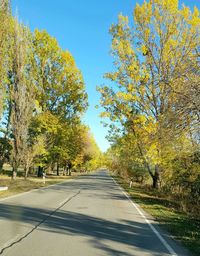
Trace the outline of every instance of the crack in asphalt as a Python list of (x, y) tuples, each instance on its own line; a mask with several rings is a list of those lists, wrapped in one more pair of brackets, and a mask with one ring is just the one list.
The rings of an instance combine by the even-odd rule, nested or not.
[(10, 244), (0, 249), (0, 255), (2, 255), (4, 251), (10, 248), (16, 244), (17, 244), (23, 240), (27, 237), (42, 224), (48, 219), (52, 216), (59, 210), (74, 198), (78, 195), (80, 194), (81, 190), (79, 190), (79, 191), (65, 201), (58, 207), (54, 210), (45, 218), (36, 225), (28, 232), (19, 238), (18, 240), (14, 241)]

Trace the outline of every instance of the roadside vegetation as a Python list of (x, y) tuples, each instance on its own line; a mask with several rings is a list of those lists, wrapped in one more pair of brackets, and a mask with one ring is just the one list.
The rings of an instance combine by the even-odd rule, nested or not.
[[(19, 173), (26, 179), (33, 174), (39, 178), (45, 174), (60, 176), (61, 174), (70, 176), (72, 171), (76, 172), (92, 170), (97, 168), (101, 157), (101, 153), (89, 129), (82, 121), (82, 117), (87, 108), (88, 104), (87, 95), (83, 78), (81, 71), (77, 67), (74, 58), (68, 50), (63, 50), (59, 45), (56, 39), (50, 35), (44, 30), (42, 31), (36, 30), (32, 32), (29, 28), (19, 21), (17, 17), (13, 17), (11, 10), (11, 2), (8, 0), (0, 0), (0, 110), (0, 175), (6, 177), (7, 173), (5, 170), (6, 165), (10, 166), (11, 170), (8, 174), (15, 180)], [(32, 187), (31, 182), (30, 179), (25, 185)], [(0, 187), (4, 183), (1, 178)], [(12, 182), (11, 186), (16, 183)]]
[(200, 255), (200, 219), (196, 216), (190, 215), (183, 212), (178, 201), (173, 200), (161, 191), (157, 192), (151, 187), (146, 185), (142, 185), (134, 182), (131, 188), (128, 180), (112, 173), (113, 178), (118, 182), (118, 184), (124, 188), (135, 202), (141, 206), (141, 207), (158, 221), (160, 225), (160, 227), (166, 230), (171, 234), (173, 238), (179, 241), (195, 255), (197, 256)]

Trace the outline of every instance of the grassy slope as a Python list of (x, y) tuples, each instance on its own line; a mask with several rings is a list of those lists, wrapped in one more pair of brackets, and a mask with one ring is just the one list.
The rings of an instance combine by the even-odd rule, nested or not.
[(143, 209), (154, 217), (160, 224), (160, 226), (170, 232), (173, 237), (178, 240), (196, 256), (200, 256), (200, 219), (194, 218), (196, 217), (189, 216), (177, 210), (177, 206), (176, 202), (170, 201), (164, 198), (158, 198), (155, 192), (151, 190), (147, 191), (147, 189), (137, 184), (133, 184), (133, 186), (130, 190), (128, 182), (120, 177), (113, 176), (118, 183), (126, 190), (134, 201), (140, 205)]

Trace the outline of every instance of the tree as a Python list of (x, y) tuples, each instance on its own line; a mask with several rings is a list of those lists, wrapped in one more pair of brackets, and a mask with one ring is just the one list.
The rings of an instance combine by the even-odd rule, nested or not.
[(0, 3), (0, 25), (1, 23), (0, 30), (0, 118), (3, 111), (4, 102), (5, 94), (5, 88), (6, 78), (9, 66), (9, 56), (10, 58), (9, 51), (9, 38), (11, 26), (11, 22), (10, 1), (8, 0), (1, 0)]
[(0, 149), (1, 153), (0, 162), (0, 169), (2, 169), (4, 162), (9, 158), (11, 164), (13, 168), (13, 178), (15, 177), (19, 166), (24, 167), (25, 178), (27, 177), (30, 167), (35, 163), (42, 171), (42, 168), (50, 168), (57, 164), (59, 174), (59, 165), (66, 165), (66, 162), (73, 162), (83, 150), (85, 143), (83, 140), (85, 132), (85, 127), (81, 122), (81, 117), (87, 106), (87, 95), (82, 75), (69, 51), (63, 51), (58, 44), (57, 40), (49, 35), (46, 31), (37, 31), (31, 33), (28, 27), (25, 26), (12, 17), (10, 9), (10, 2), (7, 0), (0, 0), (0, 20), (1, 24), (0, 31), (0, 117), (3, 113), (1, 128)]
[(57, 173), (59, 176), (59, 165), (66, 165), (66, 161), (72, 161), (76, 155), (79, 147), (77, 146), (76, 139), (79, 135), (80, 119), (81, 115), (85, 110), (87, 106), (87, 95), (85, 91), (85, 87), (82, 75), (80, 71), (76, 66), (75, 60), (68, 51), (64, 51), (59, 47), (58, 42), (45, 31), (40, 31), (36, 30), (34, 34), (34, 51), (36, 62), (36, 78), (38, 91), (37, 92), (37, 100), (41, 110), (41, 114), (38, 119), (40, 123), (38, 126), (42, 128), (41, 133), (44, 133), (46, 138), (45, 141), (46, 154), (45, 158), (46, 164), (52, 167), (57, 163)]
[(88, 126), (83, 125), (79, 128), (81, 128), (79, 135), (77, 138), (77, 142), (76, 144), (78, 149), (77, 154), (73, 162), (75, 168), (82, 168), (85, 170), (94, 170), (101, 166), (101, 156), (102, 154)]
[(43, 111), (50, 111), (54, 114), (63, 116), (63, 118), (73, 118), (74, 115), (78, 115), (86, 109), (87, 105), (87, 95), (85, 91), (85, 87), (81, 73), (76, 66), (75, 62), (71, 54), (67, 51), (64, 52), (59, 46), (55, 38), (51, 37), (46, 31), (41, 31), (36, 30), (34, 34), (34, 39), (35, 57), (37, 61), (37, 80), (39, 89), (38, 92), (38, 100), (41, 107)]
[[(105, 109), (103, 115), (109, 117), (112, 122), (118, 122), (118, 127), (134, 136), (144, 165), (153, 179), (153, 186), (158, 188), (158, 183), (161, 178), (161, 174), (164, 170), (164, 164), (166, 156), (174, 145), (172, 142), (169, 148), (169, 141), (176, 143), (177, 138), (188, 137), (188, 129), (194, 121), (194, 116), (196, 117), (197, 108), (196, 107), (193, 114), (185, 115), (177, 114), (177, 110), (182, 105), (177, 103), (181, 90), (191, 84), (188, 77), (193, 78), (198, 65), (198, 49), (200, 40), (199, 25), (200, 21), (198, 9), (194, 7), (194, 12), (184, 6), (180, 10), (178, 7), (178, 1), (156, 0), (148, 2), (144, 1), (142, 5), (137, 4), (134, 13), (134, 25), (130, 28), (128, 18), (120, 14), (118, 24), (111, 26), (110, 32), (112, 36), (112, 54), (114, 58), (115, 71), (106, 74), (106, 78), (116, 83), (113, 87), (105, 86), (98, 89), (101, 93), (101, 104)], [(194, 106), (193, 99), (188, 99), (187, 109), (185, 113), (190, 110), (189, 106)], [(197, 98), (195, 95), (195, 103)]]
[(13, 38), (13, 51), (12, 68), (9, 73), (9, 84), (11, 104), (11, 123), (12, 135), (13, 149), (12, 156), (13, 178), (17, 177), (16, 176), (18, 167), (23, 161), (24, 152), (25, 152), (27, 148), (28, 138), (28, 131), (30, 122), (32, 117), (34, 106), (34, 90), (35, 86), (32, 77), (32, 47), (31, 36), (30, 32), (28, 28), (22, 25), (16, 20), (15, 23)]

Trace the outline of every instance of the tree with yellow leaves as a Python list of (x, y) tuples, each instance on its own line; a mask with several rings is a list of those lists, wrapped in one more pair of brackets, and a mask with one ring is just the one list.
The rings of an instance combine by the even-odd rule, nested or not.
[[(134, 135), (141, 157), (153, 180), (153, 186), (157, 188), (160, 180), (161, 182), (161, 174), (164, 170), (167, 155), (173, 148), (179, 138), (184, 138), (187, 140), (191, 125), (198, 119), (199, 98), (194, 95), (192, 88), (192, 81), (196, 81), (196, 93), (199, 93), (199, 73), (196, 72), (199, 65), (200, 25), (199, 10), (195, 7), (193, 13), (188, 7), (182, 6), (179, 10), (178, 0), (155, 0), (150, 2), (144, 1), (142, 5), (137, 4), (134, 10), (134, 25), (130, 25), (129, 18), (120, 14), (119, 16), (118, 23), (111, 26), (110, 32), (112, 36), (112, 53), (114, 60), (115, 71), (108, 73), (104, 76), (115, 83), (112, 87), (106, 86), (99, 88), (101, 95), (101, 105), (105, 108), (104, 116), (109, 117), (111, 121), (118, 122), (117, 126)], [(185, 91), (188, 103), (184, 105), (184, 97), (181, 98), (180, 94)], [(182, 104), (184, 107), (184, 115), (180, 110)], [(189, 95), (193, 95), (192, 99)], [(180, 103), (178, 99), (182, 99)]]
[[(78, 142), (83, 131), (81, 121), (81, 117), (87, 106), (87, 94), (85, 90), (85, 86), (81, 71), (77, 68), (75, 60), (69, 51), (61, 49), (56, 39), (48, 34), (46, 31), (40, 31), (36, 29), (34, 33), (31, 33), (28, 27), (24, 25), (11, 15), (11, 8), (9, 0), (0, 0), (0, 109), (0, 115), (2, 115), (0, 126), (0, 149), (1, 153), (0, 160), (0, 171), (2, 170), (5, 160), (10, 159), (10, 163), (13, 168), (13, 177), (16, 177), (17, 171), (19, 166), (24, 168), (25, 177), (27, 177), (30, 168), (34, 163), (38, 166), (48, 169), (51, 164), (62, 165), (64, 161), (73, 161), (82, 150), (82, 144)], [(12, 154), (10, 154), (11, 148), (12, 144)]]
[(51, 111), (52, 113), (61, 115), (65, 118), (71, 118), (78, 115), (78, 116), (86, 109), (87, 105), (87, 95), (85, 91), (85, 87), (82, 75), (80, 71), (76, 66), (75, 60), (71, 54), (67, 51), (63, 51), (58, 44), (57, 40), (49, 35), (46, 31), (41, 31), (35, 30), (34, 35), (34, 53), (37, 60), (36, 69), (36, 77), (38, 88), (37, 96), (39, 104), (43, 111)]

